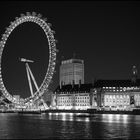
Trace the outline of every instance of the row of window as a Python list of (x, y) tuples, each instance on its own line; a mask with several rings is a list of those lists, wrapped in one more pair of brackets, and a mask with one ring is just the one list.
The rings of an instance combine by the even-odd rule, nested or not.
[[(64, 103), (69, 102), (73, 102), (72, 100), (58, 100), (58, 103)], [(90, 100), (89, 99), (87, 100), (74, 100), (74, 102), (81, 102), (80, 103), (84, 102), (88, 102), (89, 104)]]
[[(86, 93), (87, 94), (88, 92), (88, 95), (90, 91), (79, 91), (81, 90), (77, 91), (69, 91), (59, 92), (59, 91), (58, 89), (59, 94), (61, 95), (65, 94), (63, 95), (68, 94), (69, 94), (69, 98), (74, 96), (71, 95), (74, 94), (79, 97), (78, 94), (79, 96), (79, 92), (81, 94), (82, 93)], [(81, 95), (80, 97), (82, 97)], [(66, 98), (65, 96), (64, 98)], [(56, 91), (56, 93), (57, 93), (57, 92)], [(58, 98), (59, 98), (59, 97), (58, 96)], [(76, 97), (75, 96), (75, 98), (76, 98)]]
[(74, 70), (70, 71), (65, 71), (60, 73), (61, 76), (66, 75), (81, 74), (80, 75), (83, 73), (83, 70), (81, 69), (78, 70), (77, 68), (76, 70), (72, 71)]
[(130, 102), (130, 100), (107, 100), (104, 102), (114, 103), (118, 102), (123, 103)]
[[(88, 96), (75, 96), (74, 98), (77, 99), (90, 99), (90, 97)], [(71, 97), (58, 97), (59, 101), (60, 100), (73, 99), (73, 97), (74, 96), (69, 96)]]
[(121, 100), (118, 99), (114, 100), (106, 99), (103, 101), (108, 102), (120, 102), (131, 101), (129, 99), (125, 99)]
[(140, 106), (140, 102), (135, 102), (136, 107), (137, 106)]
[(140, 100), (140, 96), (136, 95), (133, 97), (137, 100)]
[(104, 103), (107, 104), (113, 104), (111, 105), (119, 104), (123, 105), (124, 104), (128, 104), (129, 106), (130, 102), (117, 102), (113, 103), (109, 102)]
[(58, 104), (58, 106), (90, 106), (90, 104), (74, 104), (76, 105), (70, 104)]
[(131, 103), (129, 102), (117, 102), (113, 103), (109, 102), (106, 102), (105, 105), (120, 105), (118, 104), (123, 105), (129, 105)]
[(89, 102), (91, 100), (87, 99), (75, 99), (75, 101), (82, 102)]
[(129, 98), (129, 95), (105, 95), (104, 99), (105, 98), (111, 98), (109, 99), (116, 98)]

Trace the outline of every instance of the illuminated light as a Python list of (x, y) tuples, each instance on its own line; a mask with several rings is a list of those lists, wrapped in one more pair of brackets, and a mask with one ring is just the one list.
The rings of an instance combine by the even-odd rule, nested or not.
[(110, 124), (113, 120), (113, 114), (108, 114), (108, 120)]
[(49, 115), (52, 115), (52, 113), (49, 113)]
[(86, 120), (84, 121), (89, 122), (90, 121), (88, 117), (84, 119)]
[(117, 121), (120, 120), (121, 116), (120, 114), (116, 114), (115, 117), (116, 115), (116, 119)]
[(55, 113), (56, 116), (58, 116), (58, 113)]
[(110, 99), (112, 99), (112, 95), (110, 95)]

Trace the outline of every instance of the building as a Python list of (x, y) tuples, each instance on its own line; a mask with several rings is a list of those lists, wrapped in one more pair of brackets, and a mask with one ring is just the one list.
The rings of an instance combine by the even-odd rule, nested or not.
[(75, 84), (80, 84), (78, 83), (84, 84), (84, 61), (80, 59), (68, 59), (70, 60), (65, 60), (61, 62), (60, 71), (60, 86), (64, 85)]
[(140, 81), (137, 77), (138, 72), (136, 66), (133, 66), (132, 71), (132, 75), (131, 79), (125, 80), (98, 80), (93, 83), (95, 84), (84, 84), (84, 64), (83, 60), (75, 59), (70, 59), (68, 60), (62, 61), (60, 68), (60, 86), (57, 87), (53, 95), (53, 104), (52, 106), (57, 108), (58, 109), (69, 109), (80, 110), (93, 109), (116, 110), (132, 110), (135, 108), (140, 108)]
[(72, 85), (63, 85), (62, 87), (58, 86), (55, 91), (54, 94), (55, 104), (54, 102), (52, 103), (56, 105), (57, 110), (58, 109), (75, 110), (83, 110), (90, 109), (92, 106), (92, 97), (93, 95), (91, 90), (93, 86), (92, 84), (80, 84), (74, 85), (74, 84)]
[(68, 59), (70, 60), (65, 60), (61, 62), (60, 71), (60, 84), (56, 89), (54, 92), (52, 100), (52, 108), (62, 109), (73, 110), (85, 110), (91, 108), (93, 100), (92, 101), (93, 94), (91, 90), (93, 86), (92, 84), (84, 84), (84, 61), (80, 59)]
[(94, 84), (94, 90), (95, 88), (98, 95), (98, 99), (97, 104), (98, 107), (103, 108), (107, 110), (131, 110), (135, 108), (140, 107), (140, 79), (136, 79), (135, 82), (132, 80), (97, 80)]

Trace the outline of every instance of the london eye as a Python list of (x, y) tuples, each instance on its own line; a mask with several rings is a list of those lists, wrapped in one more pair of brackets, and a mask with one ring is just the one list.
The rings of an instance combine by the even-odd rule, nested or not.
[[(47, 23), (47, 19), (42, 17), (42, 15), (34, 12), (30, 13), (31, 12), (26, 12), (26, 14), (21, 14), (20, 17), (16, 17), (16, 19), (12, 22), (11, 23), (9, 27), (7, 28), (6, 29), (5, 33), (3, 34), (0, 43), (0, 90), (2, 93), (4, 97), (13, 103), (21, 105), (22, 103), (18, 100), (12, 96), (6, 87), (4, 82), (3, 79), (2, 70), (3, 72), (2, 65), (2, 61), (3, 51), (5, 47), (7, 40), (15, 28), (21, 24), (27, 22), (31, 22), (36, 24), (39, 25), (44, 32), (47, 40), (48, 41), (49, 51), (49, 61), (46, 73), (45, 72), (45, 76), (40, 86), (38, 86), (34, 76), (29, 66), (29, 63), (33, 63), (33, 60), (29, 60), (26, 58), (20, 58), (20, 61), (25, 63), (26, 70), (29, 84), (31, 94), (32, 95), (24, 99), (24, 104), (29, 102), (31, 101), (35, 101), (41, 97), (44, 93), (45, 90), (47, 90), (51, 81), (55, 70), (56, 60), (56, 51), (57, 53), (56, 45), (56, 41), (54, 37), (54, 33), (55, 33), (51, 28), (51, 24), (49, 23)], [(36, 90), (34, 93), (33, 91), (31, 83), (31, 79), (32, 79), (36, 88)]]

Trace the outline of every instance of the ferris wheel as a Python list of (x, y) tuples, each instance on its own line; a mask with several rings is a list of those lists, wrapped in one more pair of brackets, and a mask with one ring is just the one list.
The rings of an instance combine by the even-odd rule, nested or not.
[[(12, 22), (11, 23), (9, 27), (7, 28), (6, 29), (5, 33), (3, 34), (0, 43), (0, 90), (4, 96), (5, 97), (10, 101), (13, 103), (17, 104), (21, 104), (21, 102), (15, 98), (9, 93), (4, 84), (2, 76), (2, 70), (3, 70), (1, 66), (2, 58), (3, 51), (7, 40), (10, 35), (15, 28), (19, 25), (26, 22), (32, 22), (40, 26), (43, 30), (45, 34), (48, 41), (49, 49), (49, 61), (48, 68), (45, 75), (44, 79), (41, 84), (39, 88), (34, 80), (34, 82), (36, 85), (36, 89), (37, 89), (34, 94), (33, 92), (30, 84), (31, 96), (24, 99), (24, 103), (30, 102), (31, 100), (34, 101), (38, 99), (43, 95), (45, 90), (47, 90), (50, 83), (55, 70), (56, 60), (56, 55), (57, 51), (56, 46), (56, 41), (54, 37), (54, 33), (56, 33), (52, 30), (51, 29), (51, 24), (46, 22), (48, 20), (45, 18), (43, 18), (41, 14), (38, 14), (34, 12), (30, 13), (31, 12), (26, 12), (26, 14), (21, 14), (20, 17), (16, 17), (14, 21)], [(29, 67), (28, 63), (33, 62), (32, 60), (28, 60), (24, 58), (20, 58), (21, 62), (25, 62), (26, 63), (26, 67), (28, 78), (29, 81), (30, 79), (29, 74), (30, 74), (32, 79), (34, 79), (33, 74), (32, 73)]]

